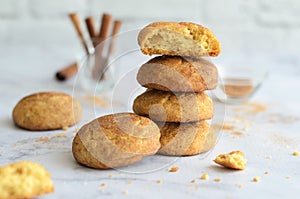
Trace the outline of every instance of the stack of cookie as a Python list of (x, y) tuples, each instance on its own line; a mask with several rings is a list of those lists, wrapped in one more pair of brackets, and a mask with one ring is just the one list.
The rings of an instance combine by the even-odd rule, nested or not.
[(139, 34), (138, 41), (143, 53), (148, 55), (157, 54), (161, 55), (150, 60), (146, 63), (142, 65), (138, 72), (137, 79), (140, 84), (148, 89), (142, 94), (136, 98), (133, 105), (133, 109), (136, 114), (148, 117), (157, 123), (161, 130), (161, 147), (158, 153), (166, 155), (173, 155), (177, 156), (188, 155), (195, 155), (208, 150), (215, 144), (215, 134), (206, 121), (212, 118), (214, 111), (212, 99), (203, 91), (214, 89), (217, 85), (218, 75), (217, 68), (208, 60), (201, 58), (203, 56), (217, 56), (220, 52), (220, 45), (218, 41), (211, 31), (204, 27), (193, 23), (157, 22), (144, 27)]

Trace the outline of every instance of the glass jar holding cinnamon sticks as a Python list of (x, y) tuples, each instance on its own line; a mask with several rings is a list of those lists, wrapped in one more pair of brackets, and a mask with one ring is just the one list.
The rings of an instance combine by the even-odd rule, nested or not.
[[(79, 65), (77, 80), (78, 82), (84, 90), (98, 94), (106, 91), (113, 87), (113, 86), (116, 81), (115, 79), (116, 75), (115, 67), (112, 67), (111, 58), (114, 51), (115, 38), (119, 31), (121, 24), (120, 20), (115, 20), (112, 24), (112, 16), (106, 13), (103, 14), (101, 19), (100, 30), (96, 31), (94, 18), (90, 16), (85, 19), (86, 26), (89, 38), (85, 37), (81, 28), (80, 23), (79, 17), (77, 13), (71, 13), (69, 16), (72, 22), (87, 55)], [(92, 46), (88, 45), (92, 42)]]

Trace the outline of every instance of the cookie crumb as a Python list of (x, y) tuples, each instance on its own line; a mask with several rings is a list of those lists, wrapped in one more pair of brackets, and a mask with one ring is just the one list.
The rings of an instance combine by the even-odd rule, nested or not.
[(270, 155), (265, 156), (266, 159), (272, 159), (272, 156)]
[(132, 184), (132, 182), (130, 181), (128, 181), (127, 184)]
[(291, 176), (287, 176), (286, 179), (291, 179)]
[(126, 195), (128, 194), (128, 190), (124, 190), (122, 193)]
[(106, 183), (102, 183), (101, 186), (102, 187), (106, 187), (108, 185)]
[(222, 180), (219, 178), (215, 178), (214, 181), (216, 182), (220, 182)]
[(239, 131), (234, 131), (229, 133), (231, 134), (235, 137), (241, 136), (245, 135), (241, 132)]
[(253, 179), (254, 182), (258, 182), (262, 179), (258, 176), (255, 176)]
[(103, 193), (104, 193), (104, 189), (100, 189), (100, 192)]
[(242, 188), (243, 186), (243, 184), (237, 184), (235, 185), (239, 188)]
[(294, 156), (298, 156), (299, 154), (299, 152), (297, 151), (295, 151), (291, 154)]
[(64, 133), (59, 133), (59, 135), (58, 133), (56, 137), (68, 138), (67, 137)]
[(52, 141), (47, 137), (40, 137), (36, 139), (35, 142), (37, 142), (48, 143)]
[(221, 154), (216, 157), (214, 161), (214, 162), (227, 168), (239, 170), (244, 170), (246, 167), (247, 160), (245, 159), (244, 154), (243, 152), (239, 151), (233, 151), (227, 154)]
[(68, 126), (64, 126), (63, 128), (62, 126), (62, 130), (66, 130), (65, 131), (69, 129), (69, 127)]
[(162, 184), (163, 180), (160, 179), (158, 180), (157, 181), (158, 184)]
[(205, 173), (199, 178), (203, 180), (208, 180), (209, 179), (209, 175), (206, 173)]
[(233, 130), (234, 128), (234, 126), (226, 124), (224, 124), (221, 129), (224, 130)]
[(198, 190), (201, 188), (197, 185), (196, 187), (195, 185), (195, 189)]
[(179, 169), (179, 167), (174, 166), (170, 168), (169, 171), (170, 172), (177, 172)]
[(191, 183), (195, 183), (195, 179), (191, 180), (190, 184)]
[(112, 172), (111, 174), (110, 172), (109, 177), (112, 178), (113, 176)]
[(248, 131), (249, 129), (249, 125), (250, 124), (246, 123), (243, 128), (243, 130)]
[(266, 175), (270, 173), (267, 171), (264, 172), (265, 176)]

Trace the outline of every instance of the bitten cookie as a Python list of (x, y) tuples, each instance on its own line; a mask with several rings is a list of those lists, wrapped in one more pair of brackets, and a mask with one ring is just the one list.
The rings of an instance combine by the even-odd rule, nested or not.
[(32, 198), (41, 195), (53, 192), (54, 188), (53, 182), (51, 180), (51, 176), (42, 165), (32, 162), (26, 161), (22, 161), (5, 166), (0, 168), (0, 199), (15, 199)]
[(81, 120), (82, 114), (82, 110), (80, 105), (78, 101), (74, 100), (71, 96), (63, 93), (53, 92), (42, 92), (27, 96), (18, 102), (13, 111), (13, 119), (16, 125), (22, 128), (30, 130), (50, 130), (64, 128), (73, 125)]
[(161, 128), (161, 136), (160, 140), (161, 144), (161, 147), (158, 153), (163, 155), (178, 156), (184, 156), (195, 155), (209, 150), (214, 146), (216, 141), (216, 137), (215, 132), (210, 129), (210, 125), (204, 121), (192, 123), (157, 123)]
[(178, 22), (157, 22), (150, 24), (141, 30), (138, 36), (138, 43), (140, 46), (142, 52), (147, 55), (158, 54), (177, 56), (218, 56), (221, 50), (220, 44), (214, 34), (209, 29), (202, 26), (194, 23), (184, 22), (176, 23)]
[(154, 90), (148, 90), (139, 96), (134, 100), (133, 109), (136, 114), (149, 117), (154, 121), (179, 122), (193, 122), (203, 120), (211, 119), (213, 115), (213, 104), (212, 100), (205, 92), (197, 93), (176, 93), (174, 94), (170, 92)]
[(169, 91), (176, 92), (200, 92), (206, 90), (211, 90), (216, 88), (218, 83), (218, 72), (216, 66), (208, 60), (201, 58), (183, 57), (159, 56), (150, 60), (146, 63), (142, 65), (138, 72), (137, 80), (142, 86), (159, 90)]
[(148, 118), (139, 116), (132, 113), (120, 113), (116, 114), (113, 114), (100, 117), (85, 125), (78, 131), (73, 141), (72, 149), (75, 160), (79, 163), (88, 167), (103, 169), (125, 166), (141, 160), (145, 156), (151, 155), (156, 153), (160, 147), (159, 137), (160, 139), (160, 131), (157, 125)]

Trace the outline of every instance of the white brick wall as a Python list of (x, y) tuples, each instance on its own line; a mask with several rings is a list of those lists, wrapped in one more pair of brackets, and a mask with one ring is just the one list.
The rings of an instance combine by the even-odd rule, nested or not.
[(269, 26), (275, 26), (288, 27), (299, 26), (300, 24), (300, 2), (296, 0), (261, 0), (263, 1), (259, 1), (259, 9), (258, 22), (259, 22), (264, 25)]
[(296, 0), (153, 0), (149, 1), (141, 0), (0, 0), (0, 44), (11, 44), (47, 46), (49, 45), (66, 46), (80, 50), (80, 45), (72, 26), (67, 16), (67, 13), (77, 11), (81, 16), (93, 15), (98, 22), (101, 13), (108, 12), (123, 21), (122, 31), (128, 30), (141, 27), (153, 21), (160, 20), (168, 20), (191, 21), (203, 24), (212, 29), (222, 43), (223, 52), (236, 52), (254, 54), (276, 54), (284, 60), (294, 60), (292, 63), (300, 64), (300, 56), (298, 56), (300, 41), (300, 1)]

